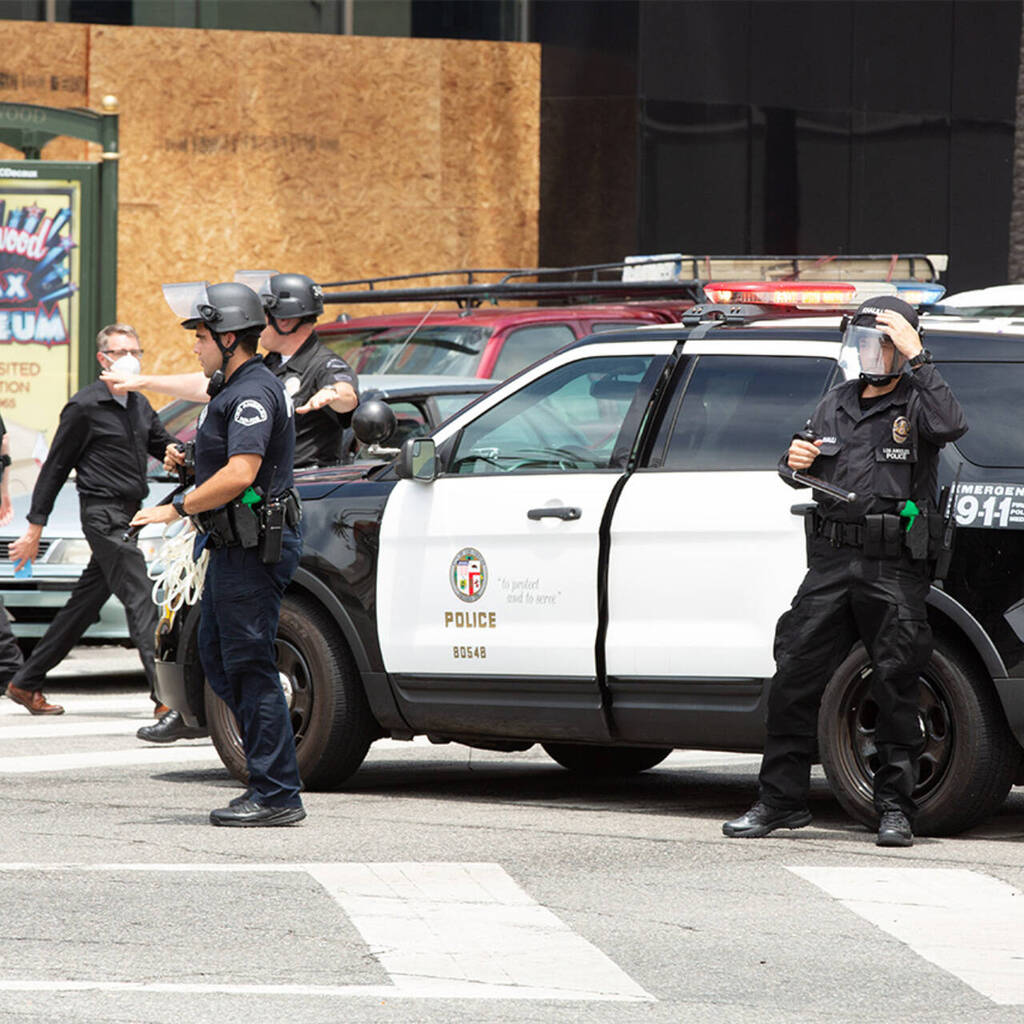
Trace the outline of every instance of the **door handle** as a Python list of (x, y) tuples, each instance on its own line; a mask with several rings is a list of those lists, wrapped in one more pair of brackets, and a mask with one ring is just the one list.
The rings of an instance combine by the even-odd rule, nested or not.
[(560, 519), (564, 521), (573, 521), (581, 518), (582, 512), (580, 508), (574, 507), (549, 507), (536, 508), (528, 510), (527, 515), (530, 520), (539, 520), (545, 517), (552, 517)]

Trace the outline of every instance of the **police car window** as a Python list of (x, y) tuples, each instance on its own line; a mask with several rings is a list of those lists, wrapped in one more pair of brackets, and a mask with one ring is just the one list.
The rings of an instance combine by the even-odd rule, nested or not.
[(504, 379), (510, 376), (548, 354), (575, 340), (575, 335), (571, 328), (563, 324), (545, 324), (523, 327), (509, 332), (505, 339), (491, 375), (497, 379)]
[(968, 432), (956, 442), (956, 446), (965, 458), (976, 465), (995, 468), (1008, 467), (1024, 467), (1024, 433), (1020, 426), (1021, 396), (1024, 392), (1024, 363), (942, 363), (939, 370), (963, 408), (968, 422)]
[(704, 355), (697, 358), (675, 419), (662, 429), (667, 438), (664, 467), (679, 470), (773, 470), (795, 431), (802, 427), (832, 379), (836, 364), (831, 358)]
[(643, 356), (594, 357), (567, 364), (530, 383), (479, 417), (463, 430), (448, 461), (448, 474), (488, 474), (548, 471), (589, 471), (621, 467), (630, 445), (620, 445), (620, 434), (634, 435), (656, 373), (655, 360), (660, 367), (663, 357)]

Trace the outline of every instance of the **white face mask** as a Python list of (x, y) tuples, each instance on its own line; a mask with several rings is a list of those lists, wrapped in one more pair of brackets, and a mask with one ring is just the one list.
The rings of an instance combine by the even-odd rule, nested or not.
[(141, 365), (137, 357), (126, 353), (114, 361), (107, 369), (117, 374), (125, 376), (133, 376), (139, 374), (141, 370)]

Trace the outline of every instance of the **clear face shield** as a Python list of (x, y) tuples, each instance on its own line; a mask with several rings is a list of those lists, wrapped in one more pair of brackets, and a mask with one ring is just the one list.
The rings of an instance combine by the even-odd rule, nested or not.
[(845, 329), (839, 363), (847, 380), (860, 379), (872, 384), (882, 385), (902, 375), (907, 359), (895, 346), (887, 334), (875, 327), (858, 326), (851, 324)]
[(270, 286), (270, 279), (278, 275), (277, 270), (240, 270), (235, 272), (233, 280), (237, 283), (245, 285), (257, 294), (265, 311), (271, 311), (274, 303), (274, 298)]
[(171, 309), (182, 321), (182, 326), (192, 330), (202, 322), (212, 327), (218, 315), (216, 309), (210, 304), (207, 281), (167, 284), (161, 285), (165, 300)]

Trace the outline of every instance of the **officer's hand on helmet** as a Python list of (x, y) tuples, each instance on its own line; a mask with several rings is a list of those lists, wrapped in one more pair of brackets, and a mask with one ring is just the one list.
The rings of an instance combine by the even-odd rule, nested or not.
[(140, 390), (147, 386), (147, 379), (142, 375), (117, 373), (110, 370), (103, 370), (100, 375), (100, 380), (111, 386), (115, 393), (122, 393)]
[(821, 439), (811, 442), (795, 437), (788, 448), (787, 462), (790, 468), (796, 470), (803, 470), (810, 467), (819, 454), (819, 448), (822, 443)]
[(920, 335), (901, 314), (892, 310), (885, 310), (875, 315), (877, 326), (889, 336), (897, 350), (908, 359), (918, 354), (923, 348)]

